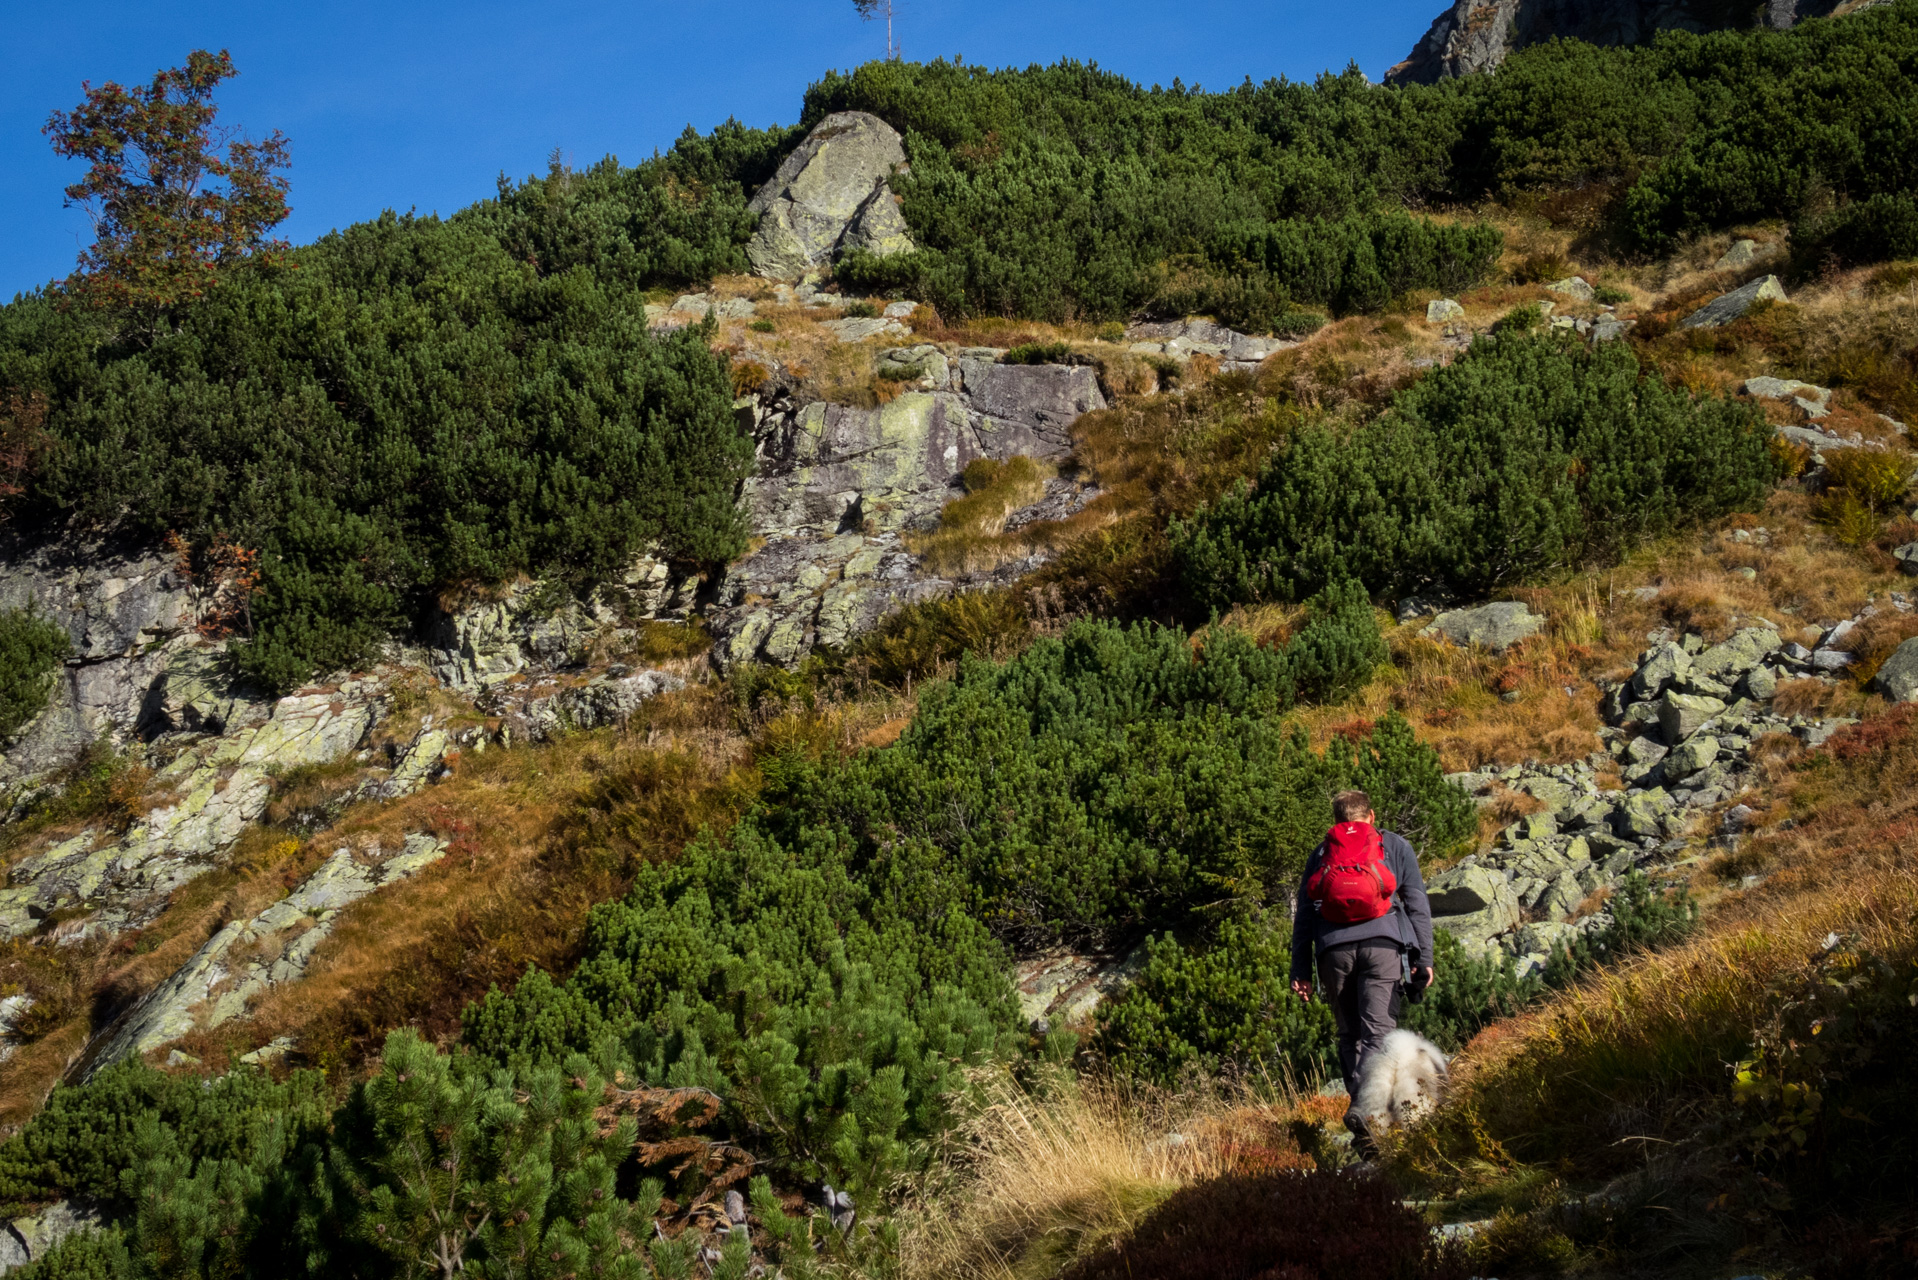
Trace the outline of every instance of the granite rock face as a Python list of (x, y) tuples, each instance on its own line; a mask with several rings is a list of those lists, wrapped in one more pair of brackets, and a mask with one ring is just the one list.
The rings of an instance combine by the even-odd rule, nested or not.
[(445, 846), (431, 835), (408, 835), (399, 850), (383, 851), (377, 845), (359, 857), (343, 846), (287, 896), (249, 920), (228, 922), (183, 966), (128, 1012), (84, 1069), (83, 1080), (116, 1061), (155, 1049), (201, 1026), (216, 1027), (245, 1013), (249, 1003), (271, 987), (300, 978), (345, 907), (381, 888), (411, 876), (444, 856)]
[(0, 936), (11, 938), (34, 932), (54, 911), (84, 910), (62, 936), (72, 942), (97, 934), (116, 934), (152, 919), (175, 889), (220, 864), (221, 855), (266, 808), (273, 775), (288, 768), (331, 762), (355, 748), (386, 710), (384, 681), (369, 678), (281, 698), (266, 718), (249, 727), (193, 743), (155, 774), (147, 793), (159, 803), (118, 835), (91, 829), (22, 859), (12, 867), (8, 887), (0, 890)]
[(899, 535), (935, 525), (944, 504), (963, 495), (961, 477), (968, 464), (980, 458), (1059, 460), (1071, 452), (1070, 426), (1082, 413), (1107, 407), (1095, 370), (1083, 365), (1001, 365), (998, 350), (916, 346), (881, 353), (878, 366), (906, 374), (913, 389), (877, 408), (866, 409), (816, 402), (800, 405), (781, 399), (753, 407), (758, 465), (742, 492), (753, 526), (768, 542), (729, 570), (705, 613), (716, 642), (713, 658), (723, 667), (750, 660), (795, 664), (818, 644), (843, 645), (897, 607), (947, 594), (955, 584), (924, 572)]
[(911, 251), (914, 247), (887, 180), (906, 165), (901, 136), (882, 120), (865, 112), (840, 112), (821, 122), (747, 205), (761, 220), (746, 252), (758, 275), (792, 281), (831, 265), (846, 251), (857, 248), (882, 256)]
[(15, 544), (0, 555), (0, 610), (32, 609), (67, 631), (71, 646), (68, 660), (56, 677), (46, 710), (13, 737), (0, 764), (0, 787), (18, 786), (71, 764), (97, 739), (122, 744), (140, 729), (152, 683), (167, 669), (167, 646), (191, 642), (196, 613), (191, 586), (168, 556), (152, 552), (135, 553), (85, 540), (57, 540), (30, 547)]

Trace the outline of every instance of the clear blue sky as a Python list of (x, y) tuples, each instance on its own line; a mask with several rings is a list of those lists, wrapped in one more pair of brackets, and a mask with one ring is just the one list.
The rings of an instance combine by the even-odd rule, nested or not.
[[(280, 128), (291, 138), (293, 214), (281, 232), (298, 243), (389, 208), (448, 213), (493, 193), (497, 175), (535, 173), (556, 145), (579, 165), (611, 153), (630, 163), (669, 145), (688, 123), (703, 132), (731, 115), (755, 127), (795, 120), (804, 88), (828, 68), (847, 68), (883, 54), (883, 30), (859, 21), (851, 0), (626, 0), (547, 0), (543, 3), (335, 0), (264, 4), (216, 0), (3, 0), (0, 23), (9, 55), (0, 86), (0, 299), (68, 273), (89, 230), (83, 213), (62, 209), (61, 190), (83, 170), (54, 156), (40, 130), (50, 110), (78, 104), (83, 80), (143, 82), (196, 47), (230, 50), (242, 75), (221, 89), (222, 120), (257, 134)], [(905, 55), (914, 61), (962, 54), (969, 63), (1000, 66), (1084, 59), (1148, 84), (1180, 79), (1214, 89), (1280, 75), (1299, 80), (1355, 61), (1373, 79), (1408, 52), (1443, 0), (1392, 0), (1360, 6), (1312, 0), (1137, 2), (1133, 0), (904, 0), (898, 29)]]

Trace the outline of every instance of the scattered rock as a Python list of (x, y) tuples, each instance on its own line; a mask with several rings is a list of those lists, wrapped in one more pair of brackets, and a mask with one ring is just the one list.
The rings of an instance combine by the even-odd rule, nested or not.
[(1758, 377), (1745, 380), (1743, 393), (1750, 397), (1794, 401), (1809, 418), (1818, 419), (1828, 416), (1831, 393), (1830, 389), (1799, 381), (1769, 377)]
[(1505, 601), (1442, 613), (1420, 633), (1428, 638), (1443, 638), (1464, 646), (1476, 646), (1501, 651), (1537, 633), (1543, 627), (1544, 619), (1532, 613), (1523, 602)]
[(1740, 239), (1733, 242), (1729, 249), (1714, 263), (1714, 270), (1723, 271), (1739, 269), (1752, 263), (1757, 257), (1757, 243), (1750, 239)]
[(1918, 702), (1918, 637), (1904, 641), (1882, 665), (1874, 679), (1874, 687), (1894, 702)]
[(1777, 276), (1766, 275), (1707, 303), (1680, 322), (1679, 328), (1716, 327), (1729, 323), (1743, 316), (1760, 300), (1784, 302), (1789, 299)]
[(912, 330), (897, 319), (884, 317), (849, 317), (824, 322), (822, 326), (840, 340), (846, 342), (860, 342), (879, 337), (895, 336), (900, 337), (909, 336)]
[(1592, 303), (1595, 299), (1595, 292), (1592, 286), (1580, 276), (1569, 277), (1543, 286), (1548, 290), (1584, 303)]
[(1462, 320), (1465, 315), (1465, 309), (1458, 301), (1451, 299), (1439, 299), (1428, 303), (1426, 318), (1428, 324), (1442, 324)]
[(1223, 361), (1222, 367), (1251, 367), (1279, 351), (1298, 346), (1296, 341), (1247, 335), (1205, 320), (1188, 319), (1176, 321), (1133, 324), (1125, 331), (1133, 351), (1143, 354), (1161, 354), (1184, 362), (1195, 355), (1208, 355)]
[(865, 112), (840, 112), (821, 121), (747, 205), (761, 219), (746, 252), (757, 274), (773, 279), (798, 280), (837, 261), (843, 253), (856, 247), (884, 257), (914, 249), (887, 180), (906, 164), (901, 136), (882, 120)]
[(1902, 571), (1908, 575), (1918, 576), (1918, 540), (1895, 548), (1892, 553)]

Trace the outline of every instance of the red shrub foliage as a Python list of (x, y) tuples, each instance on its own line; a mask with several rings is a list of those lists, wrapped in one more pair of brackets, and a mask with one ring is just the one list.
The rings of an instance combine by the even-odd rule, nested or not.
[(1068, 1270), (1061, 1280), (1462, 1280), (1469, 1270), (1464, 1260), (1440, 1251), (1419, 1215), (1402, 1204), (1397, 1193), (1381, 1178), (1351, 1171), (1281, 1172), (1233, 1175), (1180, 1190), (1159, 1207), (1128, 1236)]
[(1897, 706), (1885, 714), (1839, 730), (1824, 744), (1831, 755), (1840, 761), (1850, 763), (1869, 755), (1880, 753), (1907, 737), (1918, 720), (1918, 704), (1906, 703)]

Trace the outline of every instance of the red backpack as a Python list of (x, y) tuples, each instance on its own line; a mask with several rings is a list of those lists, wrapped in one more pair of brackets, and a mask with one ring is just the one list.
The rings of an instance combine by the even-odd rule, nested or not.
[(1390, 912), (1398, 882), (1385, 861), (1381, 837), (1369, 823), (1339, 823), (1329, 831), (1321, 864), (1306, 882), (1307, 895), (1325, 920), (1337, 924), (1354, 924), (1377, 919)]

